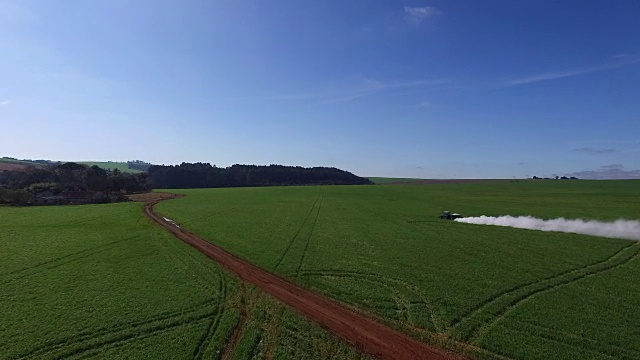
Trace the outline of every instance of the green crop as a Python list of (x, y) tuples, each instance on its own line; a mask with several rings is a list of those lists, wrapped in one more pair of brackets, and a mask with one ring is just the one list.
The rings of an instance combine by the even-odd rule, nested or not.
[[(237, 359), (236, 353), (255, 355), (255, 359), (265, 359), (268, 353), (276, 354), (285, 353), (298, 346), (306, 353), (301, 358), (327, 358), (342, 352), (337, 358), (349, 359), (362, 357), (354, 349), (319, 327), (300, 317), (255, 288), (246, 286), (211, 260), (152, 224), (142, 215), (140, 203), (24, 208), (0, 207), (0, 324), (0, 359), (122, 358), (185, 359), (220, 359), (224, 353)], [(291, 345), (289, 333), (304, 340)]]
[[(468, 184), (251, 188), (180, 190), (186, 197), (157, 204), (157, 210), (214, 243), (261, 266), (344, 302), (418, 338), (459, 349), (457, 342), (473, 344), (465, 350), (481, 357), (505, 356), (531, 359), (544, 358), (558, 346), (557, 358), (587, 357), (594, 351), (621, 358), (633, 358), (640, 344), (635, 313), (640, 295), (640, 288), (620, 272), (636, 265), (640, 244), (632, 241), (573, 234), (465, 224), (437, 219), (442, 210), (460, 212), (466, 216), (530, 215), (546, 219), (559, 217), (610, 220), (640, 218), (640, 181), (570, 181), (522, 181)], [(577, 295), (580, 283), (586, 296), (602, 312), (592, 316), (582, 314), (580, 305), (584, 298)], [(548, 298), (566, 292), (560, 303)], [(611, 277), (609, 288), (596, 279)], [(549, 316), (532, 323), (540, 314)]]

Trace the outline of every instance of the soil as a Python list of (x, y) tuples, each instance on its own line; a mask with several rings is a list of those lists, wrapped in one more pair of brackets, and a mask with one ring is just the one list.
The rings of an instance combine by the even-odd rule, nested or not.
[(281, 277), (248, 262), (167, 221), (153, 211), (153, 206), (164, 199), (176, 197), (174, 194), (150, 193), (143, 211), (152, 220), (183, 241), (197, 249), (235, 274), (243, 280), (256, 286), (320, 325), (349, 342), (363, 352), (382, 359), (467, 359), (462, 356), (421, 342), (375, 321), (362, 314), (356, 312), (329, 298), (299, 286)]

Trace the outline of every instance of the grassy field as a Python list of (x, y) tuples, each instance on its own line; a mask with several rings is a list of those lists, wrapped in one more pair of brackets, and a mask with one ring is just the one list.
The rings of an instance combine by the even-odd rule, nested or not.
[(397, 178), (377, 177), (368, 177), (368, 179), (376, 184), (394, 184), (410, 182), (419, 181), (424, 179), (412, 178)]
[[(79, 164), (83, 164), (89, 166), (97, 165), (99, 167), (106, 169), (112, 170), (117, 169), (122, 172), (129, 173), (141, 173), (142, 171), (134, 169), (129, 169), (127, 162), (113, 162), (110, 161), (106, 162), (78, 162)], [(43, 166), (43, 163), (38, 163), (31, 161), (19, 160), (3, 157), (0, 160), (0, 164), (22, 165), (25, 166)], [(56, 164), (59, 162), (49, 162), (52, 164)]]
[(20, 164), (27, 165), (33, 165), (34, 163), (27, 161), (19, 160), (11, 158), (1, 157), (0, 158), (0, 163)]
[(640, 306), (640, 288), (632, 276), (638, 272), (640, 242), (570, 234), (464, 224), (437, 219), (442, 210), (458, 211), (466, 215), (531, 215), (542, 218), (564, 217), (607, 220), (640, 218), (640, 181), (522, 181), (501, 183), (338, 187), (293, 187), (181, 190), (187, 197), (160, 203), (157, 210), (210, 240), (249, 260), (369, 313), (410, 334), (431, 342), (444, 342), (455, 348), (455, 341), (473, 344), (466, 349), (480, 357), (494, 358), (500, 355), (523, 359), (640, 358), (640, 341), (636, 311)]
[(200, 253), (151, 224), (142, 214), (140, 203), (24, 208), (0, 207), (0, 319), (0, 359), (78, 359), (82, 358), (171, 359), (307, 359), (328, 358), (357, 359), (363, 357), (350, 347), (322, 329), (288, 310), (255, 288), (246, 286)]

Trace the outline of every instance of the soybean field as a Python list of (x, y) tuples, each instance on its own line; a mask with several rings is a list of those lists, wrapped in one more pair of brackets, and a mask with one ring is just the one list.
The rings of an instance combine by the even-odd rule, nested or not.
[(22, 208), (0, 207), (0, 324), (0, 359), (81, 359), (85, 358), (168, 359), (306, 359), (329, 358), (354, 359), (366, 358), (359, 352), (326, 331), (289, 310), (254, 287), (246, 285), (200, 253), (152, 224), (142, 213), (140, 202), (118, 204)]
[(457, 223), (437, 218), (442, 210), (451, 210), (469, 216), (529, 215), (544, 219), (563, 217), (612, 221), (618, 219), (640, 219), (640, 181), (574, 181), (509, 181), (455, 184), (289, 187), (179, 190), (185, 197), (160, 203), (156, 210), (213, 243), (260, 266), (340, 301), (423, 341), (441, 345), (477, 358), (558, 359), (640, 359), (639, 321), (635, 311), (640, 307), (640, 285), (633, 280), (640, 269), (640, 242), (567, 233)]

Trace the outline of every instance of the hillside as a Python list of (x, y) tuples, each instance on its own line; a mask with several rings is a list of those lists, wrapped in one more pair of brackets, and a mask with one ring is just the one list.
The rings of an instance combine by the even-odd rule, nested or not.
[[(97, 165), (99, 167), (106, 170), (118, 170), (124, 173), (140, 173), (145, 171), (151, 164), (138, 160), (133, 161), (123, 162), (108, 161), (106, 162), (84, 161), (75, 161), (77, 163), (89, 166)], [(0, 157), (0, 170), (8, 170), (13, 171), (20, 170), (27, 166), (38, 166), (55, 165), (66, 162), (68, 161), (41, 160), (19, 159), (9, 157)]]

